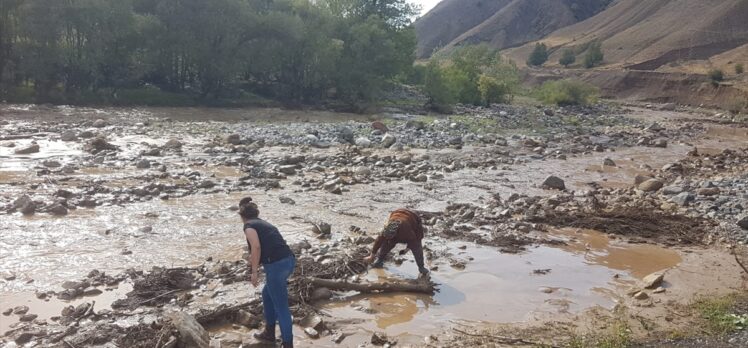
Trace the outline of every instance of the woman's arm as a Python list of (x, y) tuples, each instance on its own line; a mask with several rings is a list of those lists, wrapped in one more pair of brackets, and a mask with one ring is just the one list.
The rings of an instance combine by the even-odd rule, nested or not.
[(259, 267), (261, 255), (261, 246), (258, 235), (256, 230), (252, 228), (246, 228), (245, 231), (246, 238), (250, 245), (250, 254), (251, 276), (250, 280), (254, 287), (258, 286)]

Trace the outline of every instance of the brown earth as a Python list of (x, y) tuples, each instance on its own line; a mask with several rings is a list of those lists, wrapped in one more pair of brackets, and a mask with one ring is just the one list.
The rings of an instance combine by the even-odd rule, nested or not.
[(437, 51), (448, 51), (458, 46), (481, 43), (489, 43), (492, 47), (503, 48), (511, 47), (542, 38), (553, 31), (575, 23), (591, 16), (604, 9), (610, 1), (586, 0), (553, 0), (523, 1), (519, 0), (483, 1), (445, 0), (415, 23), (418, 38), (417, 57), (427, 58)]

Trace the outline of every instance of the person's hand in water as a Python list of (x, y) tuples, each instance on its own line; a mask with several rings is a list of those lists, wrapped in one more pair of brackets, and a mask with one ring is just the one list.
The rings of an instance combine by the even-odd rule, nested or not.
[(370, 264), (374, 262), (375, 257), (373, 254), (364, 258), (363, 261), (368, 264)]

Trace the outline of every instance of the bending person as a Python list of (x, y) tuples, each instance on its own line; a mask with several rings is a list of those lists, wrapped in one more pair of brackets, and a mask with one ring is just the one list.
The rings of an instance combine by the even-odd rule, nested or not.
[(397, 244), (407, 244), (407, 248), (410, 249), (414, 257), (420, 273), (425, 275), (430, 272), (425, 268), (422, 243), (426, 229), (423, 225), (421, 217), (415, 212), (411, 210), (402, 208), (394, 211), (390, 214), (388, 221), (383, 230), (374, 243), (371, 254), (364, 260), (369, 263), (373, 263), (373, 267), (378, 268), (382, 267), (387, 256)]

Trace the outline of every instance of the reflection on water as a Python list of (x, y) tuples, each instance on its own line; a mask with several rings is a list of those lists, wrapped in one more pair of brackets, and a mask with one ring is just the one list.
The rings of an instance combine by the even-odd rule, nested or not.
[[(568, 241), (568, 245), (555, 247), (541, 246), (522, 254), (502, 254), (489, 247), (470, 246), (453, 257), (462, 260), (474, 258), (462, 272), (441, 263), (431, 277), (440, 285), (440, 291), (433, 296), (407, 294), (355, 296), (340, 299), (323, 305), (323, 309), (335, 317), (362, 319), (357, 328), (367, 331), (386, 330), (388, 334), (405, 336), (426, 334), (440, 325), (456, 320), (502, 322), (515, 322), (556, 313), (571, 313), (595, 306), (612, 308), (616, 301), (613, 288), (631, 283), (636, 278), (677, 265), (681, 259), (677, 252), (650, 245), (629, 245), (610, 240), (604, 234), (593, 231), (564, 230), (552, 233), (557, 237)], [(384, 281), (390, 277), (415, 278), (418, 271), (413, 263), (407, 262), (399, 267), (391, 266), (385, 270), (373, 270), (367, 276), (368, 281)], [(551, 270), (544, 274), (537, 274), (535, 270)], [(449, 250), (456, 250), (456, 246), (450, 243)]]
[(601, 265), (613, 269), (627, 272), (636, 278), (640, 279), (651, 273), (676, 266), (683, 260), (678, 252), (653, 245), (645, 244), (621, 245), (612, 243), (608, 235), (597, 231), (573, 229), (562, 229), (555, 232), (561, 236), (571, 238), (570, 242), (560, 248), (571, 252), (583, 254), (587, 263), (595, 265)]

